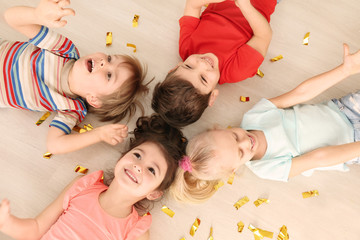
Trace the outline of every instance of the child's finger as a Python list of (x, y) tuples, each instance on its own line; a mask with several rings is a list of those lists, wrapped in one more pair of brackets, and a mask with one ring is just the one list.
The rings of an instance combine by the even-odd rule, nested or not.
[(74, 10), (70, 8), (64, 8), (62, 11), (62, 16), (69, 16), (70, 15), (75, 16), (75, 10)]
[(344, 50), (344, 57), (349, 55), (349, 46), (345, 43), (343, 44)]
[(65, 26), (67, 23), (67, 21), (65, 20), (61, 20), (59, 21), (55, 21), (53, 22), (52, 27), (56, 28), (60, 28)]
[(60, 0), (58, 3), (60, 7), (64, 7), (70, 5), (70, 0)]

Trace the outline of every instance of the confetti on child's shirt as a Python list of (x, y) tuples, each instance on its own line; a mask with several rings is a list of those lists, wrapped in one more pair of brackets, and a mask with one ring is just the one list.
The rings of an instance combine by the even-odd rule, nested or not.
[(304, 37), (303, 41), (303, 45), (308, 45), (309, 41), (309, 38), (310, 32), (307, 32)]
[(232, 173), (227, 182), (228, 184), (232, 185), (233, 181), (234, 181), (235, 173)]
[(88, 172), (88, 168), (83, 167), (79, 165), (76, 166), (74, 171), (79, 173), (86, 174)]
[(150, 214), (152, 213), (148, 212), (143, 215), (143, 216), (152, 215)]
[(272, 62), (278, 61), (279, 60), (283, 58), (283, 56), (282, 55), (278, 55), (278, 56), (271, 59), (269, 60)]
[(45, 152), (47, 153), (43, 154), (43, 158), (48, 159), (50, 159), (52, 155), (53, 154), (49, 152)]
[(201, 219), (196, 218), (195, 221), (192, 226), (190, 230), (190, 235), (193, 236), (194, 236), (194, 235), (197, 230), (199, 226), (201, 221), (199, 220)]
[(103, 174), (100, 180), (101, 183), (104, 183), (104, 176)]
[(244, 223), (241, 221), (237, 223), (238, 228), (238, 232), (241, 233), (243, 231), (244, 227)]
[(289, 240), (289, 234), (287, 232), (287, 228), (284, 224), (280, 229), (280, 232), (277, 238), (277, 240)]
[(168, 216), (173, 217), (175, 213), (167, 207), (164, 205), (163, 205), (161, 210), (168, 215)]
[(134, 48), (133, 52), (136, 52), (137, 51), (136, 46), (135, 44), (127, 43), (127, 47), (131, 47)]
[(106, 37), (106, 46), (108, 46), (112, 45), (112, 32), (107, 32)]
[(258, 69), (256, 74), (262, 78), (264, 77), (264, 73), (259, 69)]
[(249, 198), (246, 196), (242, 198), (235, 203), (234, 206), (237, 210), (242, 206), (248, 202), (249, 202)]
[(261, 198), (257, 199), (255, 202), (254, 200), (254, 205), (257, 207), (262, 204), (264, 203), (268, 203), (271, 201), (268, 199)]
[(132, 22), (132, 26), (134, 27), (138, 27), (138, 25), (139, 15), (137, 15), (135, 14)]
[(303, 192), (302, 194), (303, 198), (306, 198), (318, 196), (319, 194), (318, 190), (311, 190), (313, 191)]
[(273, 238), (273, 233), (271, 232), (256, 228), (250, 224), (248, 228), (249, 230), (253, 232), (255, 239), (256, 240), (260, 240), (264, 238), (265, 237), (269, 238)]
[(217, 190), (224, 185), (224, 182), (220, 180), (214, 187), (215, 190)]
[(47, 112), (44, 114), (43, 115), (36, 123), (37, 127), (38, 126), (44, 122), (51, 114), (51, 112)]
[(214, 240), (213, 235), (213, 227), (211, 227), (210, 230), (210, 234), (208, 240)]
[(240, 101), (243, 102), (247, 102), (251, 99), (248, 97), (240, 96)]

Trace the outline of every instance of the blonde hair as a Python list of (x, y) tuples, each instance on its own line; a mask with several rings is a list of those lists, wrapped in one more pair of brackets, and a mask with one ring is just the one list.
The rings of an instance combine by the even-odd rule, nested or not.
[(185, 172), (182, 168), (178, 168), (174, 184), (170, 188), (171, 195), (178, 201), (183, 202), (200, 203), (209, 199), (216, 191), (215, 187), (223, 176), (214, 176), (210, 171), (214, 169), (211, 164), (216, 158), (216, 154), (214, 146), (207, 137), (207, 132), (205, 132), (196, 136), (189, 141), (186, 151), (190, 159), (192, 170), (191, 172)]
[(111, 94), (106, 96), (101, 97), (102, 104), (100, 108), (95, 108), (91, 107), (91, 112), (95, 113), (99, 117), (101, 121), (111, 121), (118, 122), (128, 116), (129, 120), (135, 113), (137, 108), (139, 108), (143, 116), (144, 113), (144, 108), (139, 100), (140, 96), (147, 94), (149, 90), (148, 85), (152, 80), (145, 84), (144, 81), (147, 71), (147, 67), (142, 65), (138, 59), (134, 57), (126, 55), (119, 55), (126, 60), (124, 61), (131, 72), (133, 73), (130, 78), (125, 81), (119, 88)]

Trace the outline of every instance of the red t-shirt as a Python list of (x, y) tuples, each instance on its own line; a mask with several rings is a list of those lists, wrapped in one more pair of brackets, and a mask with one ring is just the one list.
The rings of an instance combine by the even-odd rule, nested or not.
[[(184, 16), (179, 20), (180, 26), (179, 52), (183, 61), (189, 56), (193, 54), (201, 54), (210, 52), (216, 55), (219, 60), (220, 77), (219, 84), (227, 83), (238, 82), (250, 77), (254, 76), (258, 68), (264, 59), (260, 53), (246, 44), (254, 34), (249, 24), (234, 1), (227, 1), (210, 4), (201, 15), (200, 19), (189, 16)], [(276, 4), (276, 0), (251, 0), (252, 5), (270, 22), (270, 16), (274, 11)]]

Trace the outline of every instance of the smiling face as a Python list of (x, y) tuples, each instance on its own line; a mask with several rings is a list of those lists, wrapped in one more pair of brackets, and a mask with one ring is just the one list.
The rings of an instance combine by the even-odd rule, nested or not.
[(157, 144), (150, 142), (146, 142), (131, 150), (120, 159), (117, 164), (114, 171), (115, 176), (114, 181), (126, 189), (127, 193), (142, 198), (147, 198), (151, 200), (161, 196), (162, 192), (156, 190), (162, 182), (168, 169), (164, 154)]
[(96, 53), (81, 58), (76, 61), (70, 72), (68, 81), (71, 92), (85, 98), (93, 107), (101, 107), (100, 97), (109, 95), (119, 89), (123, 83), (133, 75), (128, 65), (123, 57), (119, 55), (107, 55), (103, 53)]
[(185, 61), (180, 63), (177, 69), (175, 74), (180, 77), (192, 83), (192, 85), (196, 88), (203, 94), (208, 94), (214, 90), (220, 78), (219, 63), (218, 58), (212, 53), (208, 53), (204, 54), (194, 54), (189, 56)]

